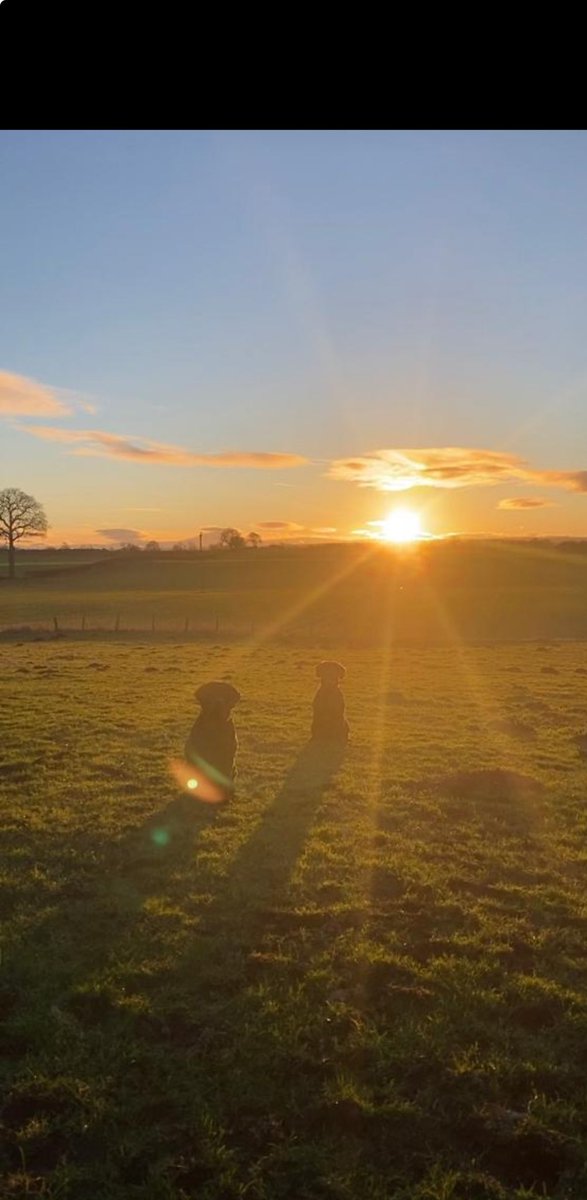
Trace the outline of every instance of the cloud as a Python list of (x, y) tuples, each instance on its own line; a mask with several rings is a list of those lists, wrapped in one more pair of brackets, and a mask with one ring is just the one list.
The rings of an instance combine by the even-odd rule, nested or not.
[(112, 528), (108, 529), (101, 529), (95, 530), (96, 533), (112, 541), (131, 542), (139, 542), (145, 539), (146, 535), (142, 532), (134, 529), (120, 528)]
[(497, 506), (498, 509), (509, 510), (520, 510), (537, 508), (552, 507), (554, 503), (541, 498), (519, 497), (501, 499)]
[(543, 480), (553, 486), (560, 486), (566, 489), (581, 492), (587, 492), (587, 470), (580, 470), (578, 471), (559, 472), (553, 471), (545, 471), (541, 473)]
[(297, 454), (250, 451), (228, 451), (220, 453), (196, 453), (176, 446), (141, 438), (132, 438), (95, 430), (84, 431), (33, 425), (25, 425), (18, 428), (36, 437), (75, 446), (71, 453), (78, 455), (118, 458), (135, 462), (181, 466), (202, 466), (222, 468), (284, 469), (303, 465), (307, 460)]
[(384, 492), (403, 491), (419, 487), (454, 488), (488, 486), (518, 480), (563, 488), (572, 491), (587, 492), (587, 471), (556, 471), (532, 468), (521, 456), (491, 450), (456, 447), (440, 447), (420, 449), (380, 449), (360, 457), (332, 461), (328, 474), (330, 478), (354, 482), (361, 486)]
[(268, 530), (284, 530), (297, 531), (301, 530), (305, 527), (295, 522), (283, 521), (264, 521), (258, 523), (258, 528)]
[(0, 371), (0, 414), (4, 416), (29, 416), (62, 417), (71, 413), (71, 408), (58, 399), (53, 389), (25, 377), (4, 371)]

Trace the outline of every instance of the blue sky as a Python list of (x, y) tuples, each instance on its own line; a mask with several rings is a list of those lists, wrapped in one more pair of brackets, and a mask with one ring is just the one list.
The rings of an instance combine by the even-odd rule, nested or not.
[[(587, 222), (587, 134), (582, 132), (368, 131), (359, 132), (15, 131), (0, 133), (0, 366), (6, 390), (0, 390), (0, 486), (19, 486), (43, 500), (52, 526), (51, 540), (108, 541), (97, 529), (128, 529), (159, 538), (191, 537), (202, 526), (283, 524), (284, 536), (320, 537), (322, 528), (336, 528), (340, 536), (386, 514), (395, 498), (359, 473), (330, 466), (391, 450), (457, 448), (506, 454), (497, 483), (462, 470), (439, 477), (424, 470), (400, 501), (422, 510), (432, 532), (587, 533), (587, 494), (577, 473), (587, 468)], [(58, 416), (23, 411), (9, 379), (34, 380), (72, 411)], [(303, 464), (274, 467), (177, 461), (180, 450), (194, 455), (271, 453), (306, 459)], [(151, 442), (169, 449), (139, 458), (114, 442), (50, 440), (47, 427), (73, 434), (95, 431), (144, 450)], [(525, 507), (497, 507), (521, 499)]]

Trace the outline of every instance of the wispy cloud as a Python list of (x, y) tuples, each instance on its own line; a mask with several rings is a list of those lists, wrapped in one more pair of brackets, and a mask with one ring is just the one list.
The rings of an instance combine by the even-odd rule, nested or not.
[(265, 539), (277, 538), (281, 541), (296, 543), (305, 543), (313, 541), (328, 540), (337, 532), (336, 527), (312, 527), (291, 521), (270, 520), (255, 523), (253, 528), (261, 533)]
[(59, 398), (55, 390), (28, 378), (10, 372), (0, 371), (0, 414), (4, 416), (29, 416), (62, 417), (70, 414), (72, 409)]
[(257, 527), (260, 529), (277, 531), (282, 530), (297, 531), (302, 530), (304, 526), (294, 522), (286, 521), (264, 521), (258, 523)]
[(110, 457), (148, 464), (163, 464), (177, 466), (203, 466), (221, 468), (286, 469), (303, 465), (308, 461), (297, 454), (254, 451), (228, 451), (220, 453), (198, 453), (176, 446), (139, 437), (133, 438), (96, 430), (76, 430), (34, 425), (18, 426), (23, 431), (41, 439), (67, 444), (75, 447), (70, 453), (82, 456)]
[(96, 533), (114, 542), (142, 542), (146, 536), (143, 532), (134, 529), (122, 528), (108, 528), (95, 530)]
[(355, 482), (360, 486), (384, 492), (404, 491), (420, 487), (451, 488), (490, 486), (518, 480), (587, 493), (587, 470), (559, 471), (532, 468), (521, 456), (491, 450), (456, 447), (440, 447), (419, 449), (380, 449), (355, 458), (334, 460), (328, 473), (330, 478)]
[(542, 498), (522, 497), (514, 497), (500, 500), (497, 506), (498, 509), (509, 510), (521, 510), (556, 506), (552, 502)]

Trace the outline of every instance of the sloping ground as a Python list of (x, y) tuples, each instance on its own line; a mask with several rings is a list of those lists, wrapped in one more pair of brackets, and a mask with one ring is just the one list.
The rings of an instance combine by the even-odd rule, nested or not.
[[(81, 1200), (237, 1199), (402, 1200), (583, 1200), (587, 1192), (585, 765), (579, 740), (587, 724), (587, 648), (580, 646), (342, 654), (351, 741), (342, 763), (306, 751), (316, 655), (236, 646), (67, 645), (0, 646), (1, 760), (0, 1176), (2, 1194)], [(240, 740), (238, 794), (229, 808), (217, 812), (177, 793), (169, 768), (190, 726), (196, 684), (213, 677), (234, 679), (244, 697), (235, 714)]]
[(236, 556), (117, 556), (68, 572), (3, 586), (0, 590), (0, 628), (42, 626), (73, 630), (126, 628), (176, 632), (221, 631), (241, 637), (254, 633), (302, 644), (366, 646), (400, 640), (444, 644), (473, 641), (587, 638), (587, 556), (551, 549), (503, 546), (425, 546), (406, 553), (342, 546), (315, 550), (251, 551)]

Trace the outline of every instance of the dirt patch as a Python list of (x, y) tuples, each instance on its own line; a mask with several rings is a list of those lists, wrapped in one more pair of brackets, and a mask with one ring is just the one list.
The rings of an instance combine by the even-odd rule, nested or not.
[(500, 768), (462, 771), (415, 781), (411, 785), (411, 790), (416, 791), (424, 790), (438, 792), (461, 799), (476, 800), (482, 799), (497, 800), (515, 800), (521, 798), (534, 798), (544, 795), (545, 788), (541, 781), (517, 772)]
[(491, 723), (491, 728), (500, 733), (525, 741), (533, 740), (536, 736), (536, 731), (534, 727), (514, 717), (500, 719)]

